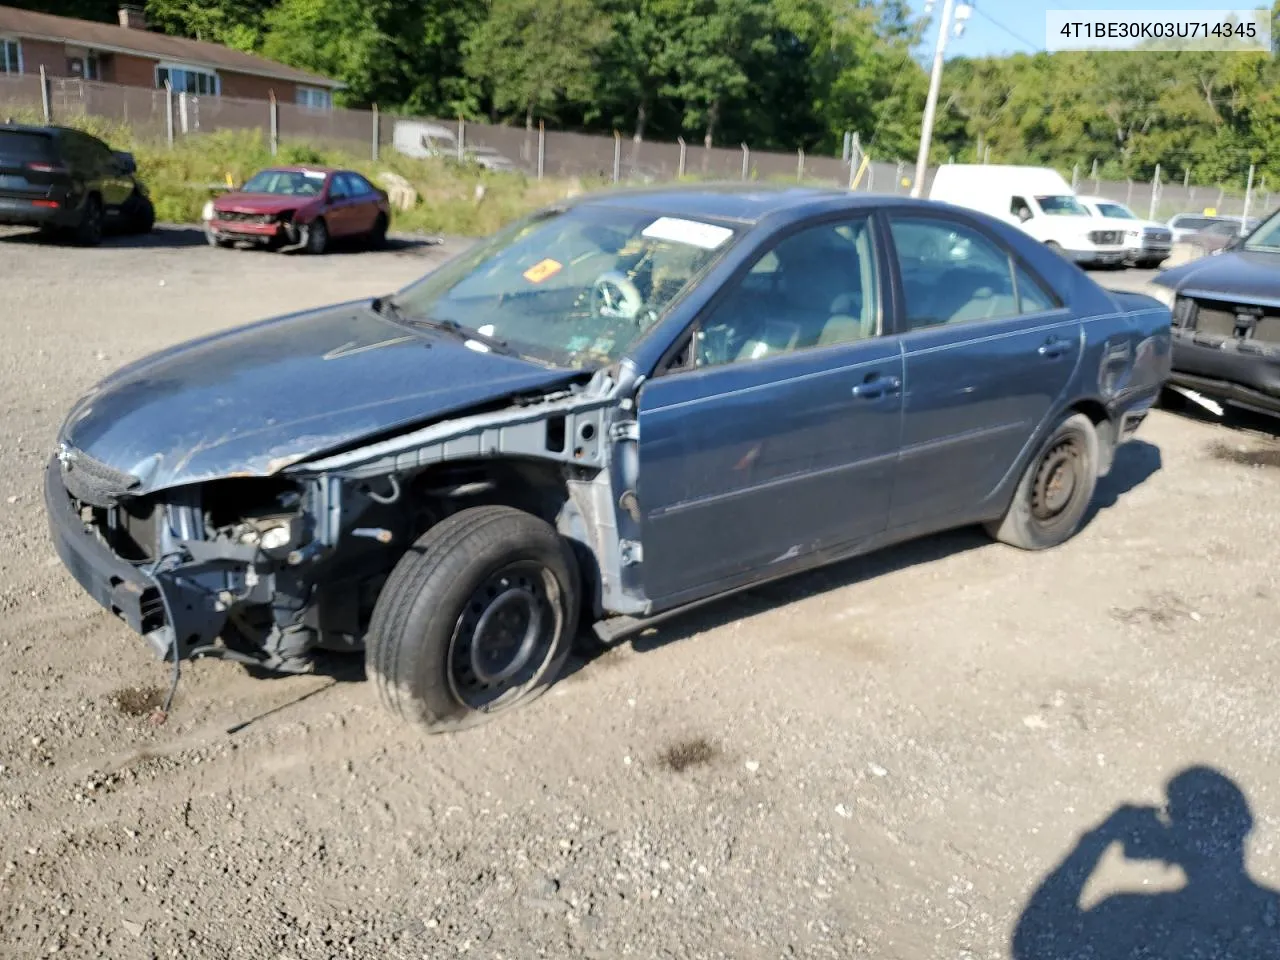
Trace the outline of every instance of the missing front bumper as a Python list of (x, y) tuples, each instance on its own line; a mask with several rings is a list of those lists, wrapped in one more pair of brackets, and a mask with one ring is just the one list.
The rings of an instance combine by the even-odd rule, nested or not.
[(225, 627), (226, 613), (218, 607), (217, 590), (201, 580), (201, 574), (213, 574), (217, 571), (190, 564), (169, 572), (154, 572), (118, 557), (82, 523), (63, 484), (57, 457), (51, 459), (46, 469), (44, 496), (51, 537), (57, 556), (80, 585), (98, 604), (124, 621), (136, 633), (145, 638), (159, 657), (171, 660), (176, 643), (178, 658), (186, 657), (195, 647), (212, 644)]

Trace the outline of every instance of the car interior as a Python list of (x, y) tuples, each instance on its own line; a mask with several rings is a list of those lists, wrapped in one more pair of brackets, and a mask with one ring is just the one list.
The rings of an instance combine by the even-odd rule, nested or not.
[(802, 349), (855, 341), (876, 336), (879, 320), (875, 265), (866, 223), (814, 227), (789, 236), (761, 258), (730, 295), (721, 302), (701, 328), (696, 362), (699, 367), (756, 359)]
[(894, 220), (891, 229), (898, 257), (906, 303), (907, 319), (911, 329), (975, 320), (1015, 316), (1020, 312), (1008, 256), (993, 245), (963, 229), (939, 222)]

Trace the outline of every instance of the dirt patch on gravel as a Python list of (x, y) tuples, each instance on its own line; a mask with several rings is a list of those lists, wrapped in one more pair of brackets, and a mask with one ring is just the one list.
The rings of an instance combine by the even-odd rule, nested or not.
[(160, 709), (163, 705), (166, 693), (159, 686), (127, 687), (117, 691), (111, 697), (111, 703), (120, 713), (133, 717), (147, 716)]
[(1252, 449), (1235, 444), (1219, 441), (1209, 446), (1209, 454), (1214, 460), (1252, 467), (1280, 467), (1280, 446), (1256, 447)]
[(681, 773), (691, 768), (708, 765), (719, 756), (719, 748), (709, 740), (703, 737), (695, 737), (678, 741), (667, 746), (660, 755), (660, 759), (664, 766), (673, 772)]

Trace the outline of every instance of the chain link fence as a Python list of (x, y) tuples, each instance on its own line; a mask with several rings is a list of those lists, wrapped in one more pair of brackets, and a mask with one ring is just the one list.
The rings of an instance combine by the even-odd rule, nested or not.
[[(909, 194), (915, 163), (877, 161), (859, 147), (855, 136), (845, 158), (751, 149), (749, 145), (706, 148), (699, 143), (643, 141), (621, 136), (603, 136), (345, 109), (314, 109), (290, 103), (220, 97), (206, 97), (72, 79), (0, 75), (0, 119), (33, 115), (57, 123), (85, 116), (128, 125), (140, 141), (163, 143), (224, 130), (258, 131), (272, 143), (297, 141), (377, 159), (389, 150), (425, 151), (475, 159), (497, 169), (514, 169), (535, 177), (584, 178), (633, 183), (659, 183), (687, 177), (745, 180), (789, 180), (883, 194)], [(1243, 215), (1247, 192), (1230, 186), (1174, 183), (1113, 182), (1082, 176), (1079, 168), (1062, 172), (1079, 190), (1128, 204), (1139, 216), (1165, 221), (1174, 214), (1212, 209), (1222, 215)], [(1260, 216), (1271, 209), (1273, 200), (1263, 181), (1247, 197), (1249, 215)]]

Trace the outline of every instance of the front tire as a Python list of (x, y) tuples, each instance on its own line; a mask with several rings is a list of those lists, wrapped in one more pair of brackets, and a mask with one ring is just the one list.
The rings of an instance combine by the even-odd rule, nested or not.
[(1097, 485), (1099, 457), (1099, 440), (1093, 422), (1084, 414), (1074, 413), (1064, 417), (1032, 458), (1019, 482), (1005, 517), (986, 525), (987, 532), (995, 539), (1024, 550), (1042, 550), (1058, 546), (1075, 535), (1087, 511)]
[(306, 226), (305, 252), (311, 255), (321, 255), (326, 251), (329, 241), (327, 226), (322, 218), (317, 218)]
[(504, 506), (486, 506), (462, 510), (429, 529), (399, 561), (379, 595), (366, 639), (366, 666), (385, 707), (401, 718), (421, 725), (432, 734), (474, 726), (499, 712), (534, 699), (552, 683), (570, 654), (580, 607), (580, 577), (572, 550), (549, 524), (529, 514)]

